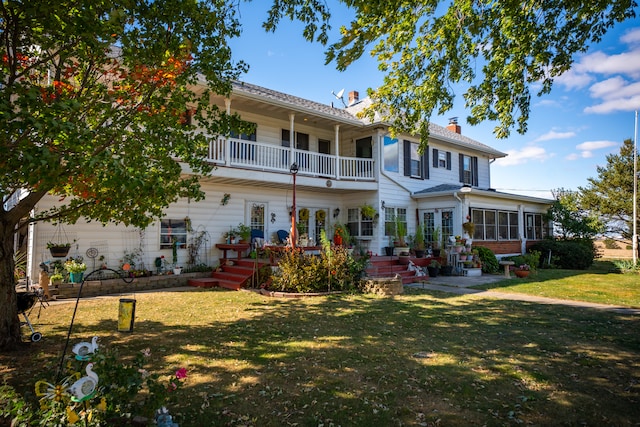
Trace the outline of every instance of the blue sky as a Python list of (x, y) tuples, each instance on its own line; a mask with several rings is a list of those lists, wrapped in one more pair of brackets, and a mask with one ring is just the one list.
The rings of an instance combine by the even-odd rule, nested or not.
[[(492, 131), (495, 124), (487, 122), (473, 127), (465, 122), (467, 114), (462, 101), (443, 117), (431, 117), (434, 123), (447, 125), (447, 117), (458, 116), (463, 134), (508, 154), (507, 158), (496, 161), (492, 166), (492, 187), (500, 191), (543, 197), (551, 197), (551, 190), (559, 188), (572, 189), (587, 186), (589, 177), (597, 177), (597, 166), (605, 166), (607, 154), (618, 153), (624, 139), (634, 139), (635, 110), (640, 110), (640, 9), (637, 9), (638, 18), (620, 24), (610, 30), (600, 43), (590, 47), (587, 53), (577, 56), (573, 68), (555, 81), (551, 94), (541, 97), (533, 96), (527, 134), (521, 135), (514, 130), (509, 138), (500, 140), (495, 138)], [(367, 88), (378, 86), (382, 81), (376, 62), (366, 55), (343, 72), (336, 71), (334, 64), (324, 65), (324, 50), (321, 45), (308, 43), (302, 37), (300, 24), (283, 21), (275, 33), (265, 33), (259, 24), (266, 16), (266, 4), (253, 3), (240, 3), (241, 21), (243, 25), (243, 35), (232, 43), (234, 58), (247, 61), (252, 68), (241, 80), (322, 103), (342, 105), (331, 93), (345, 88), (345, 95), (352, 90), (358, 91), (361, 98), (365, 96)], [(333, 14), (331, 22), (335, 34), (341, 24), (347, 22), (350, 16), (344, 8), (328, 1)]]

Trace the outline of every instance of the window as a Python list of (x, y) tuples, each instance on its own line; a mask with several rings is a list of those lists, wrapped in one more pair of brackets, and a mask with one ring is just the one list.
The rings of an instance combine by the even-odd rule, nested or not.
[(359, 208), (349, 208), (348, 211), (347, 220), (347, 224), (349, 231), (352, 236), (368, 237), (373, 235), (373, 218), (368, 218), (363, 217), (361, 213)]
[(517, 212), (480, 209), (472, 209), (472, 221), (475, 225), (475, 229), (473, 239), (478, 240), (519, 240), (518, 229), (519, 224)]
[(356, 139), (356, 157), (361, 158), (372, 158), (372, 137), (366, 137), (368, 138)]
[(478, 161), (477, 157), (473, 157), (460, 154), (459, 156), (460, 182), (467, 185), (476, 186), (478, 185)]
[[(309, 149), (309, 134), (301, 133), (296, 131), (296, 143), (295, 148), (308, 151)], [(290, 130), (286, 129), (282, 129), (281, 134), (281, 141), (282, 141), (281, 145), (284, 147), (291, 147)]]
[(253, 203), (250, 209), (250, 228), (253, 230), (259, 230), (263, 232), (263, 235), (266, 235), (265, 222), (265, 204), (259, 203)]
[(330, 142), (329, 140), (319, 139), (318, 142), (318, 152), (322, 154), (330, 154)]
[(389, 136), (384, 136), (384, 147), (383, 151), (384, 159), (384, 170), (391, 172), (399, 172), (399, 161), (398, 144), (398, 140), (390, 138)]
[(160, 244), (160, 249), (172, 249), (174, 238), (178, 243), (178, 247), (186, 247), (187, 237), (187, 233), (186, 224), (184, 219), (161, 219)]
[(421, 155), (419, 152), (419, 144), (415, 142), (405, 140), (403, 141), (404, 151), (404, 175), (414, 178), (424, 179), (428, 178), (428, 149)]
[(451, 163), (451, 153), (449, 152), (439, 150), (434, 148), (432, 151), (433, 153), (433, 168), (445, 168), (448, 170), (452, 170)]
[(235, 130), (231, 130), (230, 134), (230, 138), (239, 139), (247, 141), (251, 141), (255, 142), (257, 137), (256, 133), (257, 125), (254, 123), (252, 123), (254, 129), (252, 133), (248, 134), (244, 133), (240, 133), (240, 134), (236, 131)]
[(385, 219), (385, 236), (392, 237), (396, 236), (396, 217), (399, 222), (404, 224), (405, 231), (407, 227), (407, 220), (406, 216), (407, 208), (399, 208), (387, 207), (384, 209)]
[(498, 240), (518, 240), (518, 214), (515, 212), (498, 211)]
[(543, 214), (525, 213), (525, 237), (530, 240), (540, 240), (544, 238), (547, 233), (544, 226)]

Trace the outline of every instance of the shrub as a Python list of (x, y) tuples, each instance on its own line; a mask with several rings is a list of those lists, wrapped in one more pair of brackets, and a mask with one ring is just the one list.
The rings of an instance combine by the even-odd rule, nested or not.
[[(532, 249), (541, 252), (542, 260), (544, 264), (543, 267), (570, 269), (587, 269), (592, 265), (597, 253), (595, 246), (593, 244), (592, 240), (588, 239), (556, 240), (550, 239), (545, 239), (532, 247)], [(549, 254), (551, 254), (551, 262), (549, 262)]]
[(506, 260), (513, 261), (516, 268), (522, 265), (528, 265), (531, 271), (535, 271), (540, 264), (540, 260), (541, 254), (539, 251), (532, 250), (531, 252), (521, 255), (514, 256), (505, 258)]
[(289, 249), (285, 250), (279, 262), (279, 270), (273, 274), (273, 283), (268, 287), (278, 291), (304, 293), (309, 292), (321, 292), (354, 289), (358, 283), (364, 272), (369, 257), (361, 257), (355, 258), (350, 256), (347, 248), (340, 246), (333, 246), (322, 251), (320, 255), (308, 255), (298, 249)]
[(499, 263), (494, 253), (489, 249), (485, 247), (479, 246), (474, 246), (473, 249), (478, 251), (478, 255), (482, 264), (482, 272), (491, 274), (499, 271)]
[(618, 243), (615, 240), (611, 238), (608, 238), (604, 239), (604, 245), (606, 249), (619, 249)]

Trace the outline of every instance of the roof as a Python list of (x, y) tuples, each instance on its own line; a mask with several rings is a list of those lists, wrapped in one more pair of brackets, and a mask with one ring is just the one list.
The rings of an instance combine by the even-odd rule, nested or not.
[(412, 195), (413, 198), (427, 198), (431, 197), (452, 195), (456, 193), (460, 193), (471, 194), (483, 197), (489, 197), (513, 200), (519, 200), (525, 202), (541, 204), (552, 204), (554, 200), (523, 195), (501, 192), (491, 189), (481, 189), (473, 187), (468, 187), (452, 184), (441, 184), (414, 192)]
[[(380, 124), (389, 125), (382, 121), (381, 116), (377, 114), (373, 122), (366, 118), (359, 118), (358, 113), (372, 104), (371, 98), (367, 97), (345, 108), (336, 108), (332, 106), (291, 95), (246, 82), (233, 81), (233, 94), (299, 111), (304, 111), (311, 114), (334, 120), (338, 122), (362, 126), (362, 127)], [(429, 122), (430, 137), (447, 143), (480, 151), (492, 158), (506, 157), (506, 154), (476, 140), (449, 130), (442, 126)]]

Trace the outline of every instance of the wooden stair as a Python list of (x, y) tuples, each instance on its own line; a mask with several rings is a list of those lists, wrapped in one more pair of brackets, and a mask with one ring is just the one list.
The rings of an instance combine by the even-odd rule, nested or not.
[(409, 284), (418, 281), (428, 280), (428, 276), (424, 276), (416, 277), (416, 272), (408, 270), (408, 265), (400, 264), (398, 256), (372, 256), (366, 271), (367, 277), (394, 277), (397, 273), (401, 276), (403, 284)]
[(221, 259), (220, 267), (217, 271), (213, 271), (211, 277), (190, 279), (187, 284), (190, 286), (206, 288), (218, 287), (235, 290), (251, 286), (251, 281), (255, 273), (263, 266), (268, 264), (262, 262), (258, 262), (254, 259), (247, 258), (243, 259)]

